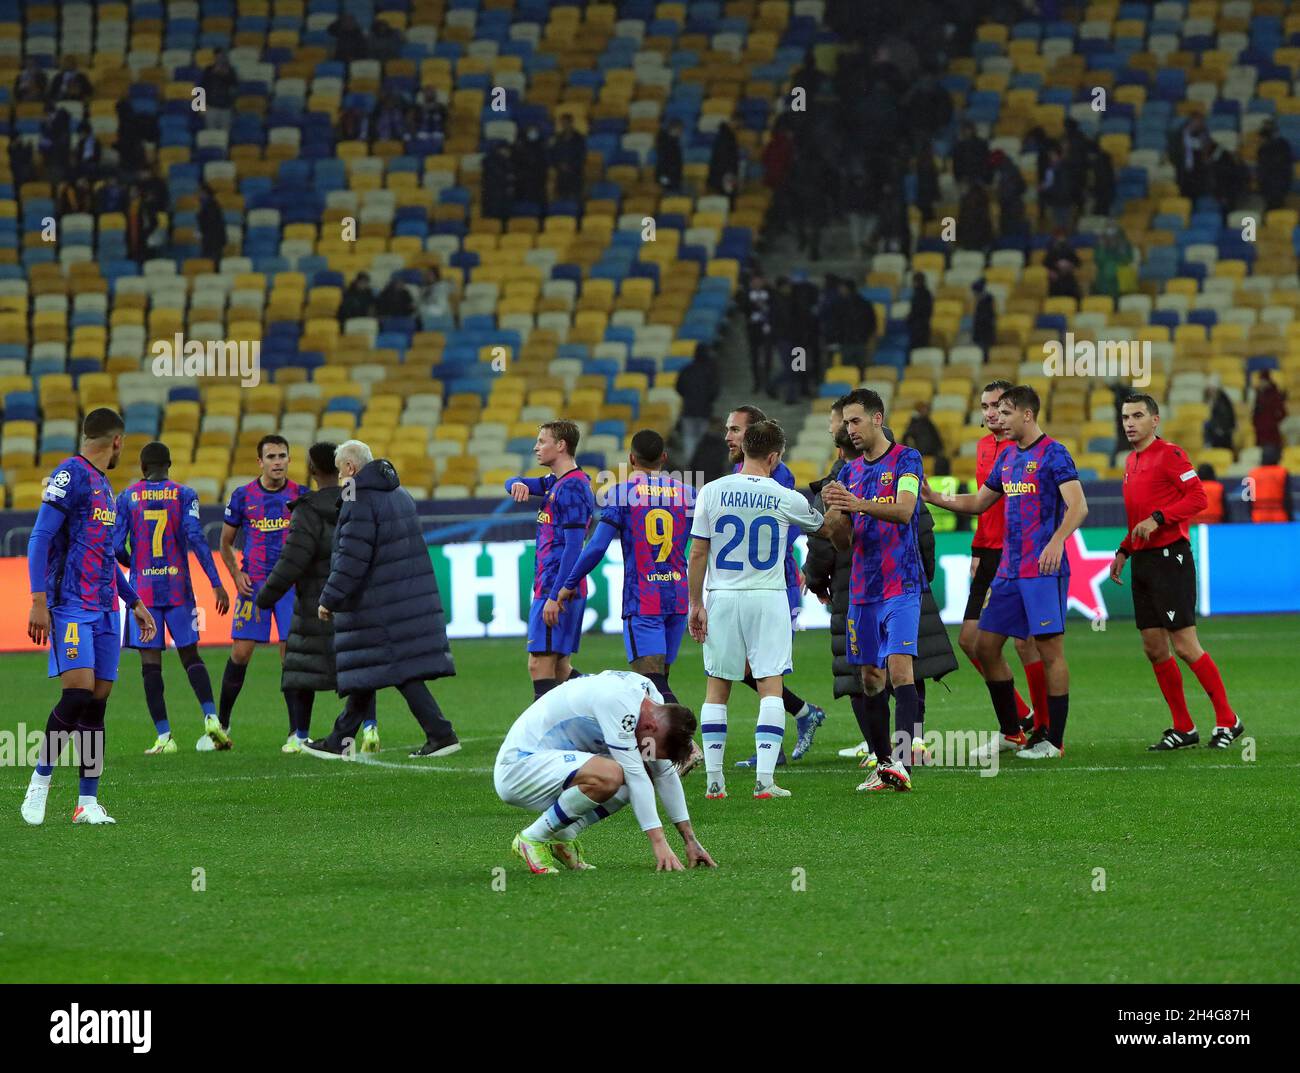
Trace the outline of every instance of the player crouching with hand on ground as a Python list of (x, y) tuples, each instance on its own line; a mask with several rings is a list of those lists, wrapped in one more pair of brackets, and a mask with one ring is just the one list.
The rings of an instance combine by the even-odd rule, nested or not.
[(688, 866), (717, 866), (694, 835), (676, 766), (688, 759), (697, 721), (688, 707), (667, 703), (650, 679), (632, 672), (607, 671), (566, 682), (544, 693), (515, 721), (497, 755), (494, 778), (497, 795), (507, 804), (541, 813), (537, 820), (516, 836), (511, 847), (535, 875), (557, 873), (559, 863), (571, 870), (589, 870), (577, 834), (631, 803), (638, 823), (651, 843), (658, 871), (683, 871), (683, 863), (666, 841), (655, 803), (656, 789), (668, 815), (684, 839)]

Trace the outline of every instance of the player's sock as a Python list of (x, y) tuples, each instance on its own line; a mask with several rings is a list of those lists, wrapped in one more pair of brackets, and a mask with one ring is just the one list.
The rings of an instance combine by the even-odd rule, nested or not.
[(577, 668), (571, 666), (569, 674), (565, 681), (575, 680), (584, 676)]
[(97, 795), (98, 782), (103, 769), (105, 753), (105, 725), (104, 718), (107, 699), (95, 699), (92, 699), (83, 706), (78, 727), (78, 755), (80, 770), (80, 804), (86, 804), (85, 797), (93, 802)]
[(219, 713), (221, 726), (224, 730), (229, 728), (234, 705), (242, 689), (248, 665), (235, 663), (232, 659), (228, 659), (222, 678)]
[(1047, 700), (1049, 715), (1049, 724), (1047, 730), (1047, 740), (1059, 749), (1063, 748), (1063, 743), (1066, 723), (1068, 715), (1069, 698), (1068, 693), (1060, 695), (1048, 695)]
[(51, 775), (54, 765), (58, 763), (63, 750), (76, 732), (84, 706), (93, 701), (93, 691), (82, 689), (64, 689), (60, 699), (50, 714), (39, 751), (36, 772), (47, 778)]
[(889, 733), (889, 709), (888, 694), (882, 690), (879, 694), (864, 696), (866, 713), (867, 731), (866, 739), (879, 764), (886, 763), (891, 758), (892, 750)]
[(1017, 717), (1014, 696), (1015, 691), (1013, 680), (997, 681), (985, 680), (1001, 732), (1004, 736), (1013, 737), (1020, 733), (1020, 723)]
[(544, 678), (542, 679), (535, 679), (533, 682), (535, 700), (540, 698), (551, 690), (555, 688), (558, 683), (555, 678)]
[(727, 708), (726, 704), (706, 703), (700, 707), (700, 722), (705, 760), (707, 781), (712, 782), (723, 777), (724, 758), (727, 733)]
[(537, 820), (522, 832), (523, 837), (537, 841), (548, 841), (554, 839), (555, 833), (574, 824), (576, 820), (590, 813), (600, 806), (600, 802), (590, 799), (578, 786), (571, 786), (562, 792), (557, 801), (540, 815)]
[[(1035, 712), (1034, 729), (1047, 726), (1050, 707), (1048, 699), (1045, 668), (1041, 659), (1025, 665), (1026, 674), (1031, 700)], [(1017, 702), (1022, 706), (1023, 703), (1017, 694)]]
[(1195, 728), (1186, 703), (1181, 672), (1177, 659), (1168, 656), (1165, 660), (1151, 665), (1160, 689), (1171, 712), (1175, 729), (1186, 734)]
[(774, 781), (774, 773), (785, 730), (786, 707), (781, 697), (764, 697), (760, 699), (758, 723), (755, 730), (756, 762), (756, 782), (766, 785)]
[(663, 696), (666, 702), (671, 703), (678, 703), (677, 699), (670, 686), (666, 674), (656, 673), (650, 673), (647, 676), (652, 682)]
[(920, 701), (916, 685), (910, 683), (894, 687), (895, 706), (894, 717), (896, 731), (894, 740), (898, 742), (904, 766), (910, 771), (913, 743), (919, 739), (919, 711)]
[(308, 737), (315, 696), (315, 691), (303, 689), (284, 690), (285, 701), (289, 711), (290, 733), (305, 741)]
[(146, 704), (159, 736), (169, 733), (169, 722), (167, 718), (164, 690), (163, 670), (160, 664), (143, 663), (141, 667)]
[(782, 696), (783, 708), (786, 713), (797, 718), (806, 717), (809, 713), (809, 707), (803, 699), (788, 689), (784, 687)]
[(869, 742), (867, 711), (867, 698), (862, 694), (851, 694), (850, 699), (852, 710), (863, 740)]
[(552, 841), (574, 841), (583, 830), (600, 821), (609, 817), (629, 803), (630, 793), (625, 784), (618, 789), (613, 797), (597, 806), (592, 811), (574, 819), (573, 823), (554, 832), (551, 836)]
[(209, 672), (205, 662), (200, 658), (196, 658), (185, 667), (191, 687), (200, 705), (204, 717), (217, 714)]
[[(1021, 694), (1014, 687), (1013, 682), (1014, 697), (1018, 718), (1022, 720), (1030, 713), (1030, 705), (1025, 702)], [(974, 657), (969, 657), (972, 666), (984, 677), (984, 670), (980, 661)]]
[(1229, 703), (1225, 686), (1218, 668), (1208, 652), (1204, 652), (1200, 658), (1189, 666), (1208, 695), (1213, 705), (1216, 717), (1216, 725), (1222, 727), (1231, 727), (1237, 725), (1237, 717)]

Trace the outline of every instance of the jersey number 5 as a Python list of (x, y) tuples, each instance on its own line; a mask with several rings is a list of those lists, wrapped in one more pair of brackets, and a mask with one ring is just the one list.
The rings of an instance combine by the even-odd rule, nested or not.
[[(749, 565), (755, 570), (768, 570), (775, 564), (780, 553), (780, 525), (774, 517), (766, 516), (754, 519), (748, 531), (748, 551)], [(723, 515), (717, 519), (716, 528), (720, 534), (723, 530), (734, 529), (732, 536), (719, 551), (716, 561), (717, 568), (727, 570), (742, 570), (745, 563), (728, 557), (744, 539), (746, 528), (743, 519), (734, 515)], [(759, 536), (763, 529), (771, 529), (767, 557), (759, 558)]]
[(645, 516), (646, 541), (657, 550), (656, 562), (663, 562), (668, 559), (673, 546), (674, 534), (674, 519), (669, 511), (662, 509), (652, 509)]
[(143, 514), (147, 522), (152, 524), (152, 557), (156, 559), (163, 557), (163, 541), (168, 518), (168, 510), (162, 509), (160, 510), (145, 510)]

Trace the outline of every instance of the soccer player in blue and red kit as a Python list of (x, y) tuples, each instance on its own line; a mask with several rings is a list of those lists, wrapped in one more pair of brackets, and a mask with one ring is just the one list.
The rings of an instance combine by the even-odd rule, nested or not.
[(589, 476), (574, 461), (580, 433), (572, 421), (559, 420), (541, 424), (533, 452), (539, 464), (552, 472), (541, 478), (511, 477), (504, 485), (516, 502), (525, 502), (534, 495), (544, 499), (537, 516), (533, 600), (530, 608), (527, 648), (535, 699), (559, 684), (581, 674), (572, 667), (571, 656), (578, 651), (586, 602), (586, 581), (580, 583), (577, 597), (562, 608), (557, 597), (580, 554), (595, 504)]
[[(217, 727), (197, 743), (200, 751), (229, 749), (232, 744), (229, 733), (232, 710), (238, 697), (256, 644), (270, 642), (272, 617), (274, 618), (282, 663), (294, 605), (294, 592), (287, 592), (268, 613), (256, 607), (256, 593), (275, 565), (290, 525), (290, 504), (307, 490), (288, 478), (289, 445), (281, 435), (269, 434), (262, 437), (257, 446), (260, 475), (255, 481), (235, 489), (225, 510), (220, 551), (237, 589), (232, 625), (232, 650), (223, 674)], [(234, 545), (235, 537), (243, 531), (243, 567), (237, 565)], [(295, 712), (289, 709), (290, 735), (295, 733)]]
[(1012, 742), (1021, 735), (1011, 670), (1001, 652), (1008, 636), (1034, 637), (1044, 665), (1047, 684), (1048, 726), (1037, 728), (1016, 755), (1032, 759), (1061, 757), (1068, 711), (1069, 673), (1063, 648), (1069, 572), (1065, 543), (1086, 517), (1089, 509), (1069, 450), (1046, 435), (1039, 426), (1040, 399), (1031, 387), (1020, 385), (1004, 393), (998, 403), (1001, 423), (1014, 444), (1001, 454), (983, 486), (974, 494), (940, 495), (923, 486), (924, 501), (961, 513), (979, 515), (1006, 496), (1004, 541), (999, 566), (980, 617), (977, 650), (1003, 739)]
[[(842, 468), (839, 480), (822, 486), (823, 502), (847, 515), (842, 525), (852, 527), (852, 566), (847, 624), (847, 662), (861, 668), (869, 743), (879, 763), (858, 789), (865, 791), (912, 789), (907, 765), (920, 721), (920, 700), (912, 670), (918, 643), (922, 594), (927, 584), (920, 554), (918, 529), (919, 491), (924, 478), (921, 455), (915, 449), (891, 442), (884, 430), (884, 405), (878, 393), (859, 388), (842, 397), (844, 427), (861, 455)], [(890, 740), (887, 684), (892, 686), (896, 708), (896, 723), (904, 738), (897, 753)]]
[(63, 693), (50, 715), (20, 814), (31, 825), (43, 824), (52, 771), (67, 743), (75, 737), (80, 770), (79, 799), (72, 818), (74, 824), (115, 824), (96, 797), (104, 759), (104, 719), (107, 700), (117, 675), (120, 649), (119, 596), (129, 607), (143, 641), (151, 638), (156, 630), (150, 612), (119, 569), (114, 557), (116, 517), (113, 490), (104, 472), (117, 466), (125, 432), (122, 418), (112, 409), (98, 408), (85, 415), (80, 453), (60, 463), (46, 482), (41, 505), (27, 548), (32, 599), (28, 635), (37, 646), (49, 641), (49, 677), (60, 677)]
[(172, 482), (168, 477), (172, 457), (166, 444), (154, 441), (144, 446), (139, 457), (143, 479), (131, 485), (117, 497), (116, 557), (121, 564), (130, 568), (133, 585), (152, 613), (158, 630), (150, 641), (143, 641), (133, 619), (127, 620), (122, 647), (139, 649), (146, 702), (158, 736), (145, 755), (173, 754), (178, 750), (170, 731), (164, 693), (162, 653), (165, 646), (164, 627), (174, 643), (204, 716), (206, 736), (209, 724), (218, 723), (209, 672), (198, 651), (199, 623), (190, 573), (189, 552), (193, 551), (213, 588), (218, 614), (225, 615), (231, 606), (200, 525), (197, 493), (191, 488)]
[[(817, 730), (825, 720), (825, 711), (795, 694), (787, 687), (783, 687), (782, 700), (786, 713), (795, 717), (797, 734), (793, 760), (800, 760), (811, 747)], [(726, 420), (725, 438), (734, 472), (739, 472), (744, 464), (743, 440), (745, 431), (750, 425), (768, 419), (760, 408), (745, 404), (729, 413)], [(787, 542), (784, 569), (793, 632), (802, 604), (802, 579), (793, 555), (793, 544), (798, 533), (796, 527), (792, 527)], [(786, 488), (795, 488), (795, 478), (783, 461), (778, 463), (771, 475), (772, 479)], [(736, 763), (738, 767), (753, 768), (757, 763), (756, 755)], [(746, 685), (757, 692), (757, 683), (751, 674), (743, 679)], [(787, 763), (783, 748), (778, 755), (777, 767)]]
[(634, 435), (628, 459), (633, 474), (606, 492), (597, 528), (565, 580), (557, 599), (562, 607), (572, 598), (591, 571), (600, 564), (610, 543), (617, 537), (621, 543), (624, 578), (622, 608), (626, 654), (632, 669), (650, 679), (669, 704), (677, 702), (667, 680), (685, 631), (689, 600), (686, 558), (691, 490), (679, 480), (662, 472), (666, 452), (662, 435), (647, 428)]

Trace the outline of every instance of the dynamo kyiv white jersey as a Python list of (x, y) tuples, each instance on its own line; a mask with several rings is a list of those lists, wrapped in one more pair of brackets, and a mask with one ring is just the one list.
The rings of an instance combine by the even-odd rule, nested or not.
[(610, 670), (563, 683), (536, 700), (515, 722), (503, 743), (502, 750), (516, 749), (523, 753), (534, 753), (546, 750), (577, 751), (609, 756), (612, 750), (637, 750), (635, 731), (643, 700), (648, 696), (656, 706), (664, 703), (663, 696), (649, 679), (635, 672)]
[(784, 565), (790, 524), (810, 533), (819, 530), (824, 515), (812, 508), (803, 495), (767, 477), (733, 473), (709, 483), (701, 490), (695, 502), (692, 537), (710, 540), (706, 588), (710, 590), (729, 589), (786, 589)]

